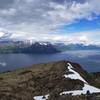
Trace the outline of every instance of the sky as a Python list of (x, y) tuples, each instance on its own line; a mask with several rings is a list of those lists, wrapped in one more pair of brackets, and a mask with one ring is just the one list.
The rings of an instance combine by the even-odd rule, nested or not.
[(36, 41), (49, 41), (56, 42), (56, 41), (60, 42), (71, 43), (69, 42), (78, 43), (82, 42), (87, 43), (94, 43), (99, 44), (100, 42), (100, 0), (0, 0), (0, 39), (3, 38), (8, 37), (14, 39), (21, 39), (19, 40), (26, 39)]

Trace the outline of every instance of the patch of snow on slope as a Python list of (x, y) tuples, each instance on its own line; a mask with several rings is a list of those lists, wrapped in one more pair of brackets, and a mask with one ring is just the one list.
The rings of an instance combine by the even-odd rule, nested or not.
[(88, 90), (90, 93), (99, 93), (100, 91), (100, 89), (97, 88), (88, 84), (79, 74), (80, 73), (78, 73), (71, 68), (73, 68), (71, 64), (69, 63), (68, 62), (68, 67), (69, 71), (73, 73), (74, 74), (65, 75), (64, 74), (65, 78), (78, 79), (84, 82), (84, 86), (82, 90), (79, 90), (67, 91), (60, 93), (60, 95), (64, 94), (68, 94), (72, 93), (72, 95), (77, 95), (86, 94)]
[(78, 90), (68, 91), (63, 92), (59, 95), (66, 94), (70, 94), (71, 93), (73, 95), (77, 95), (86, 94), (88, 90), (90, 93), (99, 93), (100, 91), (100, 89), (97, 88), (89, 85), (88, 84), (84, 84), (84, 86), (82, 90)]
[[(72, 72), (72, 74), (66, 75), (64, 75), (65, 78), (78, 79), (82, 81), (83, 81), (84, 85), (85, 86), (81, 89), (83, 90), (77, 90), (69, 91), (65, 91), (61, 93), (60, 94), (60, 95), (65, 94), (70, 94), (71, 93), (73, 95), (77, 95), (86, 94), (88, 90), (90, 93), (100, 93), (100, 89), (97, 88), (88, 84), (85, 80), (86, 79), (82, 78), (78, 72), (74, 71), (72, 66), (69, 62), (68, 64), (68, 68), (69, 72)], [(37, 96), (33, 97), (33, 100), (47, 100), (49, 95), (45, 95), (45, 98), (42, 97), (44, 96)]]
[(68, 64), (68, 68), (69, 72), (72, 72), (72, 74), (66, 75), (64, 75), (65, 78), (78, 79), (86, 83), (88, 83), (80, 76), (81, 75), (72, 69), (73, 68), (71, 64), (69, 62)]
[(49, 45), (47, 43), (43, 43), (45, 45)]
[[(46, 96), (37, 96), (33, 97), (33, 100), (47, 100), (49, 95), (44, 95)], [(46, 98), (43, 98), (44, 97)]]
[(45, 46), (49, 44), (45, 43), (40, 43), (42, 42), (38, 43), (41, 45), (45, 45)]

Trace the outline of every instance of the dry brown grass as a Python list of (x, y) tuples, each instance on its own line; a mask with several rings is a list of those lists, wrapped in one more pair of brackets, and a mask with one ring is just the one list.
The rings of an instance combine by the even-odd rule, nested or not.
[[(45, 64), (41, 64), (30, 66), (29, 68), (25, 68), (17, 70), (16, 70), (12, 72), (1, 73), (0, 76), (0, 100), (32, 100), (33, 96), (40, 95), (44, 95), (50, 93), (51, 93), (56, 90), (57, 92), (57, 93), (68, 90), (78, 89), (82, 89), (84, 83), (78, 80), (65, 79), (63, 76), (66, 72), (66, 70), (69, 70), (66, 67), (67, 61), (59, 61), (61, 62), (56, 62)], [(86, 73), (84, 72), (81, 74), (83, 75)]]

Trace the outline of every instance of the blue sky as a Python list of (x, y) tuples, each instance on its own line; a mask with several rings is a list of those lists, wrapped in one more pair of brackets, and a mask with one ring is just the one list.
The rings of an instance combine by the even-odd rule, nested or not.
[[(97, 16), (97, 18), (92, 20), (88, 20), (84, 19), (79, 20), (69, 25), (66, 25), (66, 24), (62, 26), (58, 29), (58, 31), (59, 29), (58, 34), (62, 33), (65, 34), (70, 34), (68, 33), (73, 34), (77, 32), (90, 31), (100, 29), (100, 16)], [(94, 32), (94, 34), (95, 34), (95, 33)]]

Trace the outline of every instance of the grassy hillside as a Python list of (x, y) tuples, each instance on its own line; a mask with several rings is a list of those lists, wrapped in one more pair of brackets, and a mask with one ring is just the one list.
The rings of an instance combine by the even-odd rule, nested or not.
[[(82, 89), (83, 85), (84, 85), (82, 81), (78, 80), (66, 79), (62, 76), (69, 70), (66, 67), (67, 61), (58, 61), (60, 62), (56, 62), (45, 64), (40, 64), (31, 66), (28, 68), (16, 70), (12, 72), (1, 73), (0, 76), (0, 100), (32, 100), (34, 96), (40, 95), (51, 94), (51, 98), (52, 96), (52, 94), (58, 94), (63, 91), (66, 91), (76, 89), (74, 90)], [(91, 75), (89, 74), (81, 68), (78, 64), (74, 63), (71, 63), (74, 67), (76, 71), (80, 73), (80, 75), (84, 77), (89, 83), (89, 80), (91, 84), (93, 84), (92, 81)], [(69, 73), (68, 71), (67, 75)], [(54, 99), (49, 99), (52, 100)]]

